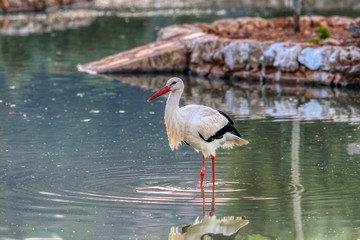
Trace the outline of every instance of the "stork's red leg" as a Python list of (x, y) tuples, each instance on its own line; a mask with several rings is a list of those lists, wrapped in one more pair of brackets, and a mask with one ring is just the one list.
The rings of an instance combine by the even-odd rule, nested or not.
[(213, 180), (213, 186), (215, 186), (215, 156), (211, 155), (212, 162), (212, 166)]
[(201, 173), (201, 182), (200, 187), (204, 186), (203, 185), (203, 181), (206, 169), (205, 168), (205, 157), (203, 154), (203, 165), (200, 175)]

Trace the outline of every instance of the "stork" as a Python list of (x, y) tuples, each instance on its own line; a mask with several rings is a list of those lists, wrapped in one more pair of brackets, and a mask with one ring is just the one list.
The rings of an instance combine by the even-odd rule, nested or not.
[(212, 161), (213, 187), (215, 184), (215, 155), (216, 149), (220, 147), (225, 148), (231, 148), (236, 145), (244, 145), (250, 143), (242, 138), (238, 131), (235, 129), (233, 121), (224, 113), (206, 106), (200, 105), (189, 105), (179, 108), (179, 102), (184, 89), (184, 85), (181, 79), (176, 77), (172, 77), (167, 81), (166, 85), (151, 97), (148, 100), (148, 102), (170, 91), (166, 104), (164, 118), (170, 147), (172, 150), (177, 149), (182, 142), (193, 147), (197, 151), (202, 152), (203, 158), (203, 164), (201, 172), (201, 181), (200, 186), (202, 189), (205, 172), (205, 161), (206, 157), (211, 156)]

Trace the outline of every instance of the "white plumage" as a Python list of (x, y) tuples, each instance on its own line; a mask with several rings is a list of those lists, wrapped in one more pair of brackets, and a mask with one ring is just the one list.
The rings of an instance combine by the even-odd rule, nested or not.
[(214, 166), (215, 155), (216, 149), (220, 147), (225, 148), (230, 148), (236, 145), (242, 145), (250, 143), (243, 139), (233, 125), (233, 123), (230, 118), (223, 113), (206, 106), (200, 105), (189, 105), (179, 108), (179, 102), (184, 89), (183, 81), (180, 78), (174, 77), (167, 81), (166, 85), (151, 97), (148, 101), (150, 101), (170, 91), (167, 101), (165, 111), (165, 122), (169, 143), (172, 150), (176, 149), (180, 145), (182, 141), (191, 146), (197, 151), (201, 151), (203, 155), (203, 168), (201, 172), (201, 187), (203, 184), (203, 179), (205, 172), (205, 158), (210, 155), (212, 159), (213, 169), (213, 183), (215, 183)]

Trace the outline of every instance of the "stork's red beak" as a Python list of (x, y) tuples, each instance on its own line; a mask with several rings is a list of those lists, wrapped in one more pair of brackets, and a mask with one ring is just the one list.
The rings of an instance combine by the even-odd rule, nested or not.
[(148, 102), (168, 92), (172, 90), (171, 89), (169, 86), (165, 86), (161, 89), (151, 97), (147, 100)]

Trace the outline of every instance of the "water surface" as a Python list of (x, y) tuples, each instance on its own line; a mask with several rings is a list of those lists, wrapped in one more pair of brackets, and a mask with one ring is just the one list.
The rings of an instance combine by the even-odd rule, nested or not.
[(186, 90), (181, 104), (205, 104), (226, 112), (235, 120), (235, 125), (250, 144), (243, 147), (218, 151), (216, 163), (216, 187), (212, 189), (211, 165), (208, 160), (204, 190), (200, 189), (201, 154), (185, 145), (173, 152), (169, 149), (163, 119), (165, 98), (147, 103), (154, 90), (163, 85), (169, 76), (96, 76), (77, 72), (76, 65), (153, 41), (159, 24), (165, 18), (170, 24), (174, 19), (165, 17), (122, 19), (102, 17), (84, 28), (23, 36), (0, 36), (0, 85), (0, 239), (167, 239), (172, 228), (192, 225), (198, 216), (214, 214), (218, 219), (245, 216), (250, 222), (236, 234), (235, 239), (360, 239), (359, 185), (360, 181), (360, 116), (359, 93), (325, 88), (311, 88), (253, 84), (245, 82), (222, 85), (218, 82), (184, 76)]

